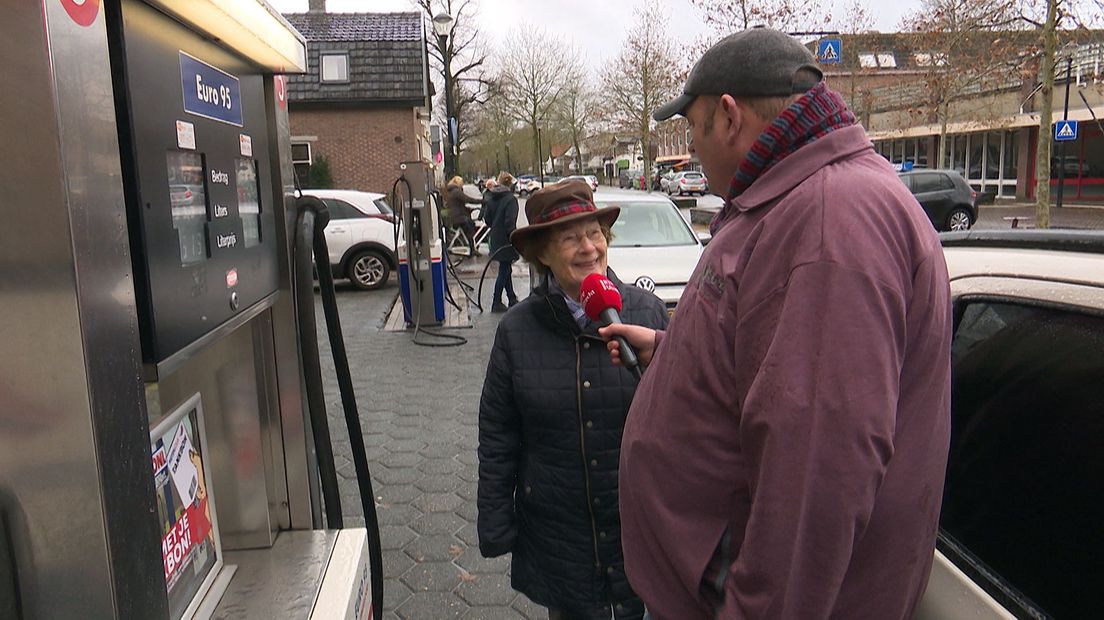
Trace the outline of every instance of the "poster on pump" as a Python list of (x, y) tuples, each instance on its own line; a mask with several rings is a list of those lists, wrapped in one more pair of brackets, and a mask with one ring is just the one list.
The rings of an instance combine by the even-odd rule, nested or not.
[(190, 612), (206, 592), (221, 566), (221, 553), (211, 493), (205, 473), (204, 439), (201, 402), (197, 393), (174, 412), (161, 421), (151, 434), (151, 453), (159, 523), (161, 535), (164, 576), (172, 618), (182, 618)]

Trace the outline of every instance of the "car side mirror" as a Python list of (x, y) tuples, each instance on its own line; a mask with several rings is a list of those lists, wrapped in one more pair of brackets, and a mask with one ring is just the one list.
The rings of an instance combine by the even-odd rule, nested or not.
[(703, 246), (706, 246), (710, 242), (712, 237), (711, 233), (705, 231), (697, 232), (697, 237)]

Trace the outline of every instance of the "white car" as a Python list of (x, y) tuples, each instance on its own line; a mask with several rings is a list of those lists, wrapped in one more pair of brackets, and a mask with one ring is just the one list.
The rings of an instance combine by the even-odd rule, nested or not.
[(620, 214), (612, 229), (613, 237), (608, 253), (608, 264), (621, 280), (653, 292), (664, 301), (670, 314), (672, 313), (704, 249), (702, 241), (670, 199), (659, 195), (640, 195), (608, 194), (600, 192), (595, 194), (594, 199), (598, 207), (621, 206)]
[(1104, 544), (1104, 493), (1104, 470), (1101, 452), (1104, 441), (1104, 236), (1100, 231), (1044, 231), (976, 230), (942, 235), (948, 267), (955, 320), (952, 344), (951, 442), (935, 563), (915, 620), (1046, 618), (1090, 618), (1101, 616), (1099, 590)]
[(382, 194), (348, 190), (318, 189), (305, 189), (302, 194), (319, 198), (327, 205), (331, 219), (324, 231), (328, 247), (332, 273), (335, 278), (348, 278), (354, 286), (363, 290), (373, 290), (381, 288), (388, 282), (390, 275), (397, 267), (395, 244), (395, 215)]
[(572, 175), (563, 179), (566, 180), (575, 180), (582, 181), (590, 186), (592, 192), (597, 190), (598, 186), (597, 177), (592, 175)]

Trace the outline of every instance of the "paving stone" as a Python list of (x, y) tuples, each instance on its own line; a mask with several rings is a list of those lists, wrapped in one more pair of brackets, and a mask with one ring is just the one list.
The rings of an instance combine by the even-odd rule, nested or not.
[(526, 620), (526, 617), (520, 612), (509, 607), (495, 606), (489, 607), (472, 607), (462, 616), (462, 620)]
[(459, 447), (455, 445), (455, 441), (447, 444), (435, 444), (429, 445), (425, 448), (419, 451), (419, 454), (427, 458), (453, 458), (462, 452)]
[(459, 597), (450, 593), (428, 592), (416, 592), (401, 606), (395, 611), (402, 620), (444, 620), (452, 618), (461, 618), (469, 609), (469, 605)]
[(456, 476), (451, 474), (447, 475), (429, 475), (413, 484), (420, 490), (429, 493), (443, 493), (454, 492), (463, 486), (468, 483)]
[(424, 473), (413, 467), (391, 469), (389, 468), (381, 468), (374, 472), (374, 477), (384, 484), (391, 485), (405, 485), (414, 483), (424, 477)]
[(510, 567), (510, 558), (509, 554), (493, 558), (483, 558), (476, 546), (469, 546), (464, 551), (462, 555), (456, 559), (456, 564), (471, 573), (476, 574), (505, 574)]
[(476, 522), (478, 514), (477, 506), (472, 502), (466, 502), (458, 508), (455, 513), (466, 520), (472, 522)]
[(377, 498), (377, 502), (391, 504), (408, 504), (421, 496), (422, 492), (412, 485), (388, 485), (376, 482), (374, 488)]
[(535, 603), (522, 594), (518, 594), (511, 605), (512, 609), (516, 610), (529, 620), (547, 620), (548, 616), (548, 612), (546, 608)]
[(457, 532), (456, 535), (462, 541), (473, 547), (478, 547), (478, 538), (476, 524), (470, 522)]
[(456, 591), (465, 601), (474, 606), (487, 606), (491, 605), (507, 607), (516, 595), (510, 584), (509, 580), (505, 575), (485, 574), (473, 575), (461, 582)]
[(465, 500), (455, 493), (428, 493), (410, 502), (415, 506), (427, 513), (432, 512), (451, 512), (456, 510)]
[(392, 440), (383, 446), (394, 452), (417, 452), (425, 448), (429, 444), (425, 441), (411, 438), (412, 439), (400, 439)]
[(377, 510), (378, 520), (381, 525), (404, 525), (413, 522), (423, 514), (420, 510), (408, 504), (382, 504), (377, 506)]
[(405, 525), (380, 525), (380, 533), (381, 547), (386, 550), (396, 550), (401, 549), (406, 545), (417, 538), (418, 534), (410, 528)]
[(420, 536), (409, 542), (403, 547), (403, 551), (411, 558), (418, 562), (450, 561), (463, 554), (464, 546), (459, 539), (451, 535), (435, 534)]
[(478, 451), (460, 451), (455, 458), (460, 462), (467, 465), (476, 466), (478, 465)]
[(414, 592), (399, 579), (392, 578), (384, 579), (384, 605), (385, 609), (392, 609), (396, 608), (406, 601)]
[(417, 469), (426, 474), (449, 474), (454, 473), (464, 466), (452, 458), (434, 458), (424, 459), (417, 465)]
[(387, 454), (385, 458), (380, 459), (381, 465), (390, 469), (409, 468), (416, 468), (424, 462), (424, 457), (417, 453), (409, 452), (400, 452), (396, 453), (392, 452)]
[(385, 579), (397, 579), (415, 565), (415, 561), (401, 550), (383, 550), (383, 571)]
[(464, 571), (450, 561), (417, 563), (400, 578), (413, 592), (433, 591), (438, 592), (452, 592), (460, 582)]
[(416, 532), (423, 535), (436, 534), (453, 534), (470, 522), (454, 513), (446, 513), (442, 512), (423, 515), (411, 523), (409, 527)]

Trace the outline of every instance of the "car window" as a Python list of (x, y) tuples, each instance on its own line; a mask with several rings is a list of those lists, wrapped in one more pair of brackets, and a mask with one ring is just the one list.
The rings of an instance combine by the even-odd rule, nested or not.
[(684, 178), (689, 179), (696, 180), (701, 179), (703, 175), (701, 173), (693, 172), (688, 173), (684, 173)]
[(381, 198), (374, 201), (374, 205), (379, 209), (380, 213), (386, 215), (390, 215), (395, 214), (393, 210), (387, 202), (382, 198)]
[(937, 175), (939, 178), (939, 190), (953, 190), (955, 186), (954, 182), (949, 175)]
[(696, 238), (692, 235), (681, 216), (672, 204), (661, 202), (611, 202), (599, 202), (600, 207), (617, 205), (621, 207), (620, 215), (612, 227), (613, 237), (610, 247), (646, 247), (688, 245), (698, 244)]
[(899, 175), (899, 178), (905, 186), (911, 190), (913, 186), (912, 179), (913, 175)]
[(946, 178), (942, 175), (930, 173), (924, 174), (916, 174), (912, 176), (912, 191), (916, 194), (939, 191), (943, 189), (942, 180)]
[(353, 206), (344, 201), (336, 199), (327, 198), (323, 200), (330, 212), (331, 220), (355, 219), (367, 217), (365, 214)]
[(1104, 459), (1100, 458), (1104, 439), (1104, 317), (1015, 303), (975, 302), (964, 307), (953, 341), (952, 437), (941, 521), (942, 535), (964, 548), (988, 568), (979, 574), (996, 574), (1052, 617), (1085, 618), (1099, 615), (1097, 592), (1104, 549)]

